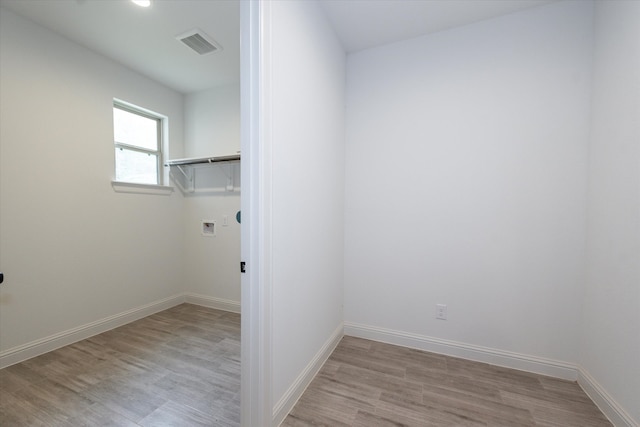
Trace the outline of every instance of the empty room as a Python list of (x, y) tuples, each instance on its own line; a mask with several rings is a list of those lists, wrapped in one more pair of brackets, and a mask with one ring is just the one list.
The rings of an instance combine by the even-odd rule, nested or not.
[[(147, 9), (131, 2), (0, 0), (0, 266), (0, 423), (4, 425), (455, 426), (636, 426), (640, 423), (640, 15), (640, 2), (620, 0), (246, 1), (152, 1)], [(155, 120), (156, 149), (117, 138), (121, 112)], [(120, 161), (143, 154), (150, 168), (121, 179)], [(214, 47), (206, 54), (195, 53), (186, 40), (197, 33)], [(186, 64), (182, 81), (169, 76)], [(233, 66), (214, 68), (227, 57)]]
[[(162, 2), (145, 8), (128, 1), (1, 1), (1, 68), (1, 262), (5, 280), (0, 287), (0, 425), (106, 425), (107, 421), (120, 425), (152, 425), (177, 419), (205, 424), (238, 425), (240, 418), (240, 141), (239, 2)], [(210, 42), (210, 51), (195, 50), (186, 43), (195, 37)]]

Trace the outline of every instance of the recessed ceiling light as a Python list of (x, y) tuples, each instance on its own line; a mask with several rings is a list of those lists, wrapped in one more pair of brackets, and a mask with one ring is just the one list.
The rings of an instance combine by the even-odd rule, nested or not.
[(131, 0), (133, 3), (139, 6), (144, 7), (149, 7), (151, 4), (151, 0)]

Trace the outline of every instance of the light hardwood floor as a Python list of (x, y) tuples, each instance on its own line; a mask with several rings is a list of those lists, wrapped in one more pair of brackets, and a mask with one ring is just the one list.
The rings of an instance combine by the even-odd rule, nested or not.
[(124, 326), (15, 365), (0, 370), (0, 427), (31, 426), (180, 426), (240, 426), (240, 315), (187, 304), (183, 304)]
[[(0, 370), (0, 426), (100, 426), (240, 426), (240, 315), (187, 304), (182, 305), (10, 367)], [(607, 420), (576, 383), (351, 337), (344, 337), (332, 355), (282, 425), (287, 426), (367, 426), (610, 426)]]
[(352, 337), (344, 337), (282, 425), (288, 427), (311, 426), (351, 427), (398, 426), (544, 426), (565, 427), (612, 426), (576, 383), (524, 372)]

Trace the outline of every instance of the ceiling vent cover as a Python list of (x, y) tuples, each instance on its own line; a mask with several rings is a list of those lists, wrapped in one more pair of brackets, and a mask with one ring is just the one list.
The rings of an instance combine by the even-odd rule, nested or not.
[(210, 37), (200, 29), (195, 29), (177, 36), (176, 39), (180, 41), (200, 55), (204, 55), (210, 53), (222, 50), (222, 47)]

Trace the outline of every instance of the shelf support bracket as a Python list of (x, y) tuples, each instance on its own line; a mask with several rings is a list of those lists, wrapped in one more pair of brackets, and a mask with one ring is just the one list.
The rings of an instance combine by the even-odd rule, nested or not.
[(184, 170), (181, 165), (176, 165), (177, 169), (181, 172), (188, 181), (191, 182), (193, 181), (193, 176), (192, 178), (191, 174), (187, 174)]

